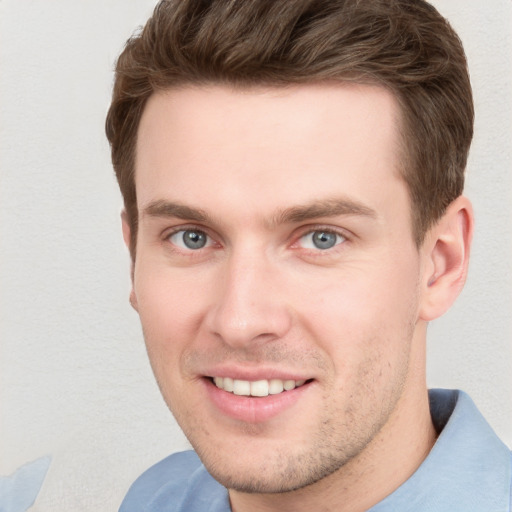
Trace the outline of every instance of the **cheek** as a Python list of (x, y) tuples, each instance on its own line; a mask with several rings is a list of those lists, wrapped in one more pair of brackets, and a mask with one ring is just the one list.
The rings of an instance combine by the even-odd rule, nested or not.
[(356, 276), (341, 275), (322, 285), (308, 287), (307, 293), (303, 294), (302, 309), (308, 313), (306, 316), (326, 330), (335, 329), (355, 329), (358, 333), (363, 328), (370, 328), (384, 329), (388, 326), (392, 327), (395, 323), (402, 323), (405, 318), (410, 318), (411, 302), (411, 296), (415, 294), (414, 288), (411, 284), (393, 280), (392, 276), (383, 275), (376, 276), (369, 272), (362, 272)]
[(196, 322), (201, 313), (205, 297), (208, 293), (204, 285), (204, 281), (186, 272), (179, 272), (161, 265), (141, 262), (135, 269), (134, 280), (134, 290), (138, 304), (138, 308), (142, 323), (146, 330), (170, 335), (184, 331)]
[(402, 359), (403, 353), (408, 352), (416, 318), (417, 300), (411, 298), (417, 295), (417, 274), (413, 266), (391, 264), (367, 266), (363, 269), (351, 269), (334, 276), (328, 282), (312, 284), (302, 306), (302, 321), (312, 335), (333, 360), (339, 373), (355, 371), (357, 366), (379, 365), (383, 367), (393, 366), (393, 358)]
[(138, 310), (143, 330), (148, 355), (155, 375), (161, 386), (165, 381), (177, 378), (180, 373), (180, 361), (184, 353), (194, 340), (202, 314), (201, 290), (196, 283), (190, 283), (190, 280), (166, 269), (159, 268), (155, 265), (145, 265), (140, 263), (136, 269), (134, 277), (134, 291), (138, 305)]

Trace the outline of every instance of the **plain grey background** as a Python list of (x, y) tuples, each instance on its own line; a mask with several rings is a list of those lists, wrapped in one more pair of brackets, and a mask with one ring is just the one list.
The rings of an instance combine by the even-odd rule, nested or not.
[[(122, 245), (119, 216), (121, 201), (111, 168), (103, 126), (110, 95), (113, 64), (127, 37), (148, 17), (155, 2), (148, 0), (25, 0), (1, 0), (0, 7), (0, 474), (9, 474), (23, 464), (48, 453), (54, 458), (34, 511), (115, 511), (132, 480), (145, 468), (171, 452), (187, 445), (162, 401), (149, 368), (137, 317), (128, 304), (130, 258)], [(429, 327), (429, 385), (467, 390), (504, 441), (512, 445), (512, 179), (511, 174), (512, 92), (512, 3), (508, 0), (435, 0), (435, 5), (451, 20), (466, 46), (474, 88), (477, 118), (475, 139), (468, 169), (467, 195), (473, 200), (477, 219), (469, 281), (453, 311)]]

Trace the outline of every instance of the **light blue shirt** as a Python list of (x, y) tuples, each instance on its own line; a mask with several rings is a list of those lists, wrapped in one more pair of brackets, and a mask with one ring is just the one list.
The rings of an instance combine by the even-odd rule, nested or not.
[[(413, 475), (389, 496), (371, 508), (368, 512), (510, 512), (512, 499), (512, 455), (508, 448), (500, 441), (467, 394), (461, 391), (441, 390), (431, 390), (429, 395), (432, 418), (437, 431), (441, 431), (437, 441), (427, 458)], [(227, 490), (212, 478), (193, 451), (187, 451), (170, 456), (148, 470), (133, 484), (121, 506), (120, 512), (231, 512)]]
[(24, 512), (31, 507), (34, 503), (42, 485), (51, 462), (51, 456), (46, 456), (26, 464), (20, 468), (10, 476), (0, 476), (0, 512)]

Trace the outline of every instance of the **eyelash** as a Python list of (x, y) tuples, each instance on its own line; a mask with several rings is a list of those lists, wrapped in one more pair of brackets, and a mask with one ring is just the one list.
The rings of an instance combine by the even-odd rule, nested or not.
[[(315, 225), (313, 226), (309, 226), (302, 228), (300, 234), (296, 237), (294, 242), (291, 247), (298, 250), (302, 249), (302, 250), (307, 251), (309, 255), (316, 257), (326, 257), (331, 255), (342, 249), (340, 248), (350, 241), (350, 235), (344, 230), (330, 226)], [(332, 234), (340, 238), (333, 246), (325, 249), (313, 248), (305, 248), (300, 246), (299, 244), (302, 239), (308, 235), (313, 236), (314, 233), (323, 233)]]
[[(340, 246), (344, 245), (350, 241), (350, 237), (345, 230), (337, 229), (330, 226), (315, 225), (303, 227), (298, 235), (293, 237), (294, 241), (288, 246), (295, 250), (303, 250), (312, 255), (320, 257), (330, 255), (337, 250), (341, 250)], [(210, 235), (208, 230), (200, 226), (188, 225), (183, 226), (179, 226), (167, 232), (163, 235), (163, 241), (169, 243), (174, 252), (185, 253), (191, 256), (194, 254), (200, 253), (202, 249), (206, 249), (211, 247), (216, 244), (220, 246), (213, 236)], [(184, 233), (188, 231), (202, 233), (207, 237), (207, 245), (196, 250), (189, 248), (180, 247), (175, 243), (171, 241), (172, 237), (180, 233)], [(323, 250), (318, 248), (304, 248), (299, 245), (300, 241), (309, 235), (311, 236), (315, 233), (323, 233), (321, 232), (335, 235), (342, 240), (336, 240), (336, 244)]]
[(171, 241), (172, 237), (180, 233), (184, 233), (188, 231), (192, 232), (203, 233), (207, 238), (207, 244), (204, 248), (211, 247), (215, 242), (215, 238), (210, 235), (207, 229), (203, 228), (204, 227), (189, 225), (191, 226), (180, 226), (175, 228), (170, 231), (165, 232), (163, 236), (163, 241), (169, 243), (173, 248), (176, 252), (195, 253), (200, 252), (201, 248), (195, 250), (188, 248), (184, 248), (177, 246), (177, 244)]

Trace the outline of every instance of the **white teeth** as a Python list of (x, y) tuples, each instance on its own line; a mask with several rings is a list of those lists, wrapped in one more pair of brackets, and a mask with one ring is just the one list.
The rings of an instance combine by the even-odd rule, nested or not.
[(269, 394), (278, 394), (282, 392), (283, 392), (284, 388), (283, 381), (278, 379), (273, 379), (269, 381)]
[(288, 391), (294, 389), (295, 387), (295, 381), (291, 380), (285, 380), (283, 384), (284, 390)]
[(250, 388), (251, 386), (249, 381), (237, 380), (236, 378), (233, 382), (233, 393), (236, 395), (241, 395), (246, 396), (250, 395)]
[(223, 383), (221, 388), (229, 392), (233, 392), (234, 388), (234, 380), (228, 377), (224, 377), (226, 378), (223, 378)]
[(256, 396), (261, 397), (268, 396), (269, 392), (269, 384), (267, 380), (261, 380), (259, 381), (255, 381), (250, 383), (250, 392), (251, 396)]
[(225, 391), (234, 393), (235, 395), (244, 396), (265, 397), (269, 395), (273, 395), (278, 394), (284, 391), (289, 391), (301, 386), (307, 381), (301, 380), (296, 381), (292, 380), (284, 380), (276, 379), (253, 381), (249, 381), (234, 379), (227, 377), (214, 377), (213, 380), (214, 384), (219, 388)]

